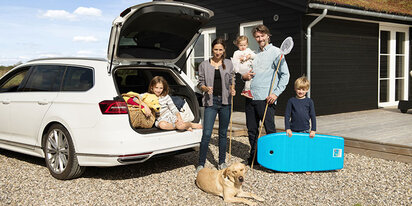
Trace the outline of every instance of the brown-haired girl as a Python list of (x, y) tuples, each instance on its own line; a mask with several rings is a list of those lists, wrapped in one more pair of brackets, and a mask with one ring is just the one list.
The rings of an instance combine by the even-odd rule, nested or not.
[(166, 130), (172, 130), (176, 129), (181, 130), (187, 130), (191, 131), (193, 128), (198, 129), (202, 128), (202, 125), (194, 123), (188, 122), (184, 122), (179, 112), (168, 93), (169, 93), (169, 87), (167, 81), (163, 77), (159, 76), (155, 76), (151, 81), (149, 85), (149, 93), (155, 94), (159, 98), (160, 109), (159, 114), (156, 115), (156, 119), (155, 126), (161, 129)]

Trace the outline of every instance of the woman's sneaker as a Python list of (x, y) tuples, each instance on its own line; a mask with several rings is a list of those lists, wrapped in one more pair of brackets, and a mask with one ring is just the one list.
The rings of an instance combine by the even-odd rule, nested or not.
[(221, 170), (227, 168), (227, 165), (225, 163), (221, 163), (223, 164), (218, 165), (218, 170)]
[(204, 166), (200, 165), (196, 168), (196, 176), (200, 170), (204, 168)]

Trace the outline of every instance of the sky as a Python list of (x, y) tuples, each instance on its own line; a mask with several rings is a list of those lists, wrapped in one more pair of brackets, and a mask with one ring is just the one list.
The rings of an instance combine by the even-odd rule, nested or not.
[(112, 22), (122, 11), (131, 6), (150, 1), (148, 0), (0, 0), (0, 66), (7, 66), (26, 62), (32, 59), (50, 57), (93, 57), (106, 58), (107, 54), (107, 48)]

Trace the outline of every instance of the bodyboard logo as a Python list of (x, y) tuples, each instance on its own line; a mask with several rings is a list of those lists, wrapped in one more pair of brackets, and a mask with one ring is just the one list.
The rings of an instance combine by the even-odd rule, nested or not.
[(337, 158), (341, 158), (342, 156), (342, 149), (340, 149), (334, 148), (333, 151), (333, 157)]

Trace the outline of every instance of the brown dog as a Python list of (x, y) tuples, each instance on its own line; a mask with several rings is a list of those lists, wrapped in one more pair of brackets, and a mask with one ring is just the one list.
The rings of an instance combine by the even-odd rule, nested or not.
[(244, 176), (246, 172), (246, 166), (241, 163), (234, 163), (229, 167), (225, 169), (221, 170), (217, 170), (213, 169), (205, 168), (199, 171), (196, 179), (196, 183), (199, 188), (206, 192), (223, 197), (225, 202), (239, 202), (244, 203), (250, 205), (256, 205), (256, 203), (241, 197), (253, 198), (259, 201), (264, 201), (264, 199), (252, 193), (244, 192), (241, 187), (244, 180)]

